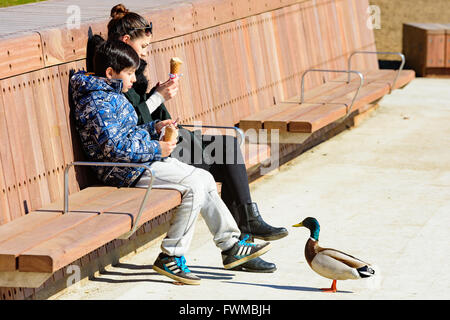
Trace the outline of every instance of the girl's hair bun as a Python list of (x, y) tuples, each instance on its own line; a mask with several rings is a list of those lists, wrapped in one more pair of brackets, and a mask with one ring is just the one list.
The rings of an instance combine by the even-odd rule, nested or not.
[(129, 11), (123, 4), (117, 4), (119, 5), (115, 5), (111, 10), (111, 14), (110, 15), (112, 19), (120, 19), (124, 17)]

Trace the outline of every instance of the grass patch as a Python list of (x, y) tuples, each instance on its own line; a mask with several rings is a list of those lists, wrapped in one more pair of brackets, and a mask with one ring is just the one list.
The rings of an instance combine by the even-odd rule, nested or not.
[(0, 0), (0, 7), (6, 7), (13, 6), (30, 3), (45, 1), (46, 0)]

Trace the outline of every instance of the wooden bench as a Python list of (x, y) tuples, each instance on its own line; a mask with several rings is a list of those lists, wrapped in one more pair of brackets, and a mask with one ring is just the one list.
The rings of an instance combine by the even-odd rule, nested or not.
[[(357, 115), (366, 105), (374, 103), (393, 90), (403, 87), (409, 83), (416, 76), (413, 70), (402, 70), (405, 62), (403, 54), (395, 53), (402, 57), (402, 63), (399, 70), (371, 70), (361, 71), (351, 70), (351, 59), (354, 54), (368, 54), (381, 53), (386, 54), (386, 52), (366, 52), (360, 51), (349, 55), (348, 70), (309, 69), (303, 73), (301, 82), (300, 95), (287, 99), (261, 111), (253, 114), (241, 120), (239, 126), (243, 131), (264, 129), (269, 131), (269, 135), (274, 130), (282, 143), (294, 143), (301, 144), (313, 133), (331, 124), (344, 120), (348, 117)], [(331, 73), (342, 73), (346, 75), (337, 77), (305, 92), (304, 87), (305, 76), (310, 72)], [(359, 77), (350, 77), (356, 73)]]

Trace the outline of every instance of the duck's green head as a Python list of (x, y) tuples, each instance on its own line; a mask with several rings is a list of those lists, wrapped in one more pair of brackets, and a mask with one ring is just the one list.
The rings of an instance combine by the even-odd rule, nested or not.
[(305, 227), (309, 229), (311, 233), (311, 235), (310, 236), (318, 242), (320, 230), (320, 226), (317, 220), (318, 219), (316, 219), (312, 217), (307, 217), (309, 218), (306, 218), (301, 222), (297, 224), (293, 225), (293, 227)]

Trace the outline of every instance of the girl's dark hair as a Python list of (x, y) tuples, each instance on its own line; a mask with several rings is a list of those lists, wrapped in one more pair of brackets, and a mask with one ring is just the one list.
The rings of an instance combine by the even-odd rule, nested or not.
[(95, 53), (98, 47), (106, 41), (99, 35), (90, 35), (88, 39), (86, 53), (86, 71), (89, 72), (94, 72), (94, 65), (93, 67)]
[(95, 51), (93, 63), (94, 72), (96, 76), (105, 77), (106, 75), (106, 69), (110, 66), (116, 73), (120, 73), (123, 70), (127, 68), (139, 69), (140, 60), (139, 56), (133, 48), (127, 44), (121, 41), (110, 41), (108, 40), (99, 45)]
[[(130, 36), (131, 40), (144, 36), (145, 32), (143, 28), (147, 27), (149, 24), (147, 20), (143, 17), (136, 13), (130, 11), (122, 4), (118, 4), (111, 9), (111, 13), (110, 15), (112, 19), (109, 22), (107, 27), (108, 29), (108, 40), (119, 40), (123, 36), (127, 34)], [(140, 28), (142, 29), (135, 29)]]

